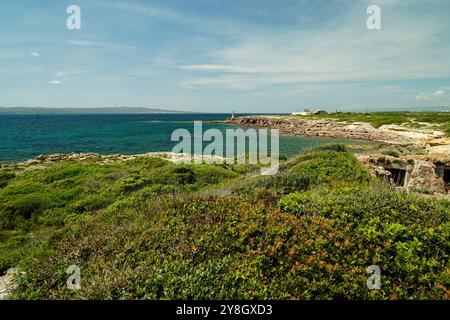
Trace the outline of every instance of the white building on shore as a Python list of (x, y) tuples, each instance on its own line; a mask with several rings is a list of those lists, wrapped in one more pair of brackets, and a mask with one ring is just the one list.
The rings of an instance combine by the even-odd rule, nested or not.
[(310, 110), (308, 109), (304, 109), (304, 111), (302, 112), (294, 112), (290, 115), (297, 116), (307, 116), (311, 114)]

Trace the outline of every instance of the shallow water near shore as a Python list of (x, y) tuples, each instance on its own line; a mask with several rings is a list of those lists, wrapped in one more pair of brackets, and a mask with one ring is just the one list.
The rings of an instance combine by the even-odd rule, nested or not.
[[(208, 121), (223, 120), (229, 117), (229, 114), (136, 114), (120, 115), (0, 115), (0, 162), (14, 162), (23, 161), (34, 158), (40, 154), (93, 152), (103, 154), (136, 154), (149, 152), (170, 151), (178, 142), (171, 142), (171, 135), (174, 130), (180, 128), (186, 128), (193, 134), (193, 120), (203, 121), (203, 131), (214, 127), (224, 132), (228, 128), (237, 128), (232, 124), (208, 123)], [(306, 137), (287, 135), (281, 135), (280, 140), (280, 154), (289, 157), (304, 149), (320, 145), (334, 143), (346, 143), (354, 145), (366, 145), (370, 143), (363, 141), (353, 141), (342, 139), (315, 137)]]

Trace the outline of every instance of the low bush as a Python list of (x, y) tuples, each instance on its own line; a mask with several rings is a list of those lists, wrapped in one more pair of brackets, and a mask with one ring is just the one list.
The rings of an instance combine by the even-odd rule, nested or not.
[(326, 183), (342, 184), (349, 183), (366, 183), (372, 180), (368, 169), (361, 166), (353, 155), (347, 152), (340, 151), (322, 150), (317, 151), (313, 151), (300, 157), (296, 160), (297, 164), (292, 167), (291, 172), (300, 174), (311, 175), (317, 184)]
[(9, 181), (15, 177), (15, 173), (5, 172), (0, 171), (0, 188), (4, 188), (8, 183), (8, 181)]
[(55, 205), (52, 197), (47, 194), (39, 193), (35, 193), (22, 196), (14, 202), (8, 208), (14, 215), (18, 215), (26, 219), (36, 218), (39, 214)]
[(280, 194), (288, 194), (294, 192), (307, 190), (311, 187), (315, 185), (317, 182), (313, 174), (306, 172), (288, 172), (276, 176), (272, 176), (266, 179), (261, 180), (256, 186), (274, 190)]
[(331, 144), (327, 145), (320, 146), (314, 149), (314, 150), (327, 151), (331, 151), (344, 153), (348, 153), (348, 149), (346, 145), (340, 144)]

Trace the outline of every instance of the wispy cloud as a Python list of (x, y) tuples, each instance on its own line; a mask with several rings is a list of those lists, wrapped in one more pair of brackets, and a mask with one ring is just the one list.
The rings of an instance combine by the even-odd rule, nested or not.
[(429, 95), (426, 94), (422, 92), (420, 93), (417, 95), (416, 95), (415, 99), (420, 101), (425, 100), (430, 100), (430, 99)]
[(105, 46), (108, 44), (101, 42), (88, 41), (78, 40), (65, 40), (63, 41), (67, 44), (78, 46)]
[(30, 52), (29, 55), (35, 57), (40, 57), (40, 54), (37, 52)]
[(86, 71), (80, 70), (76, 70), (74, 71), (59, 71), (55, 73), (55, 76), (56, 78), (60, 78), (72, 76), (79, 75), (86, 73)]
[(450, 61), (446, 56), (450, 54), (450, 43), (437, 41), (442, 34), (442, 26), (434, 20), (433, 16), (425, 16), (420, 12), (412, 11), (404, 13), (403, 8), (397, 7), (395, 2), (390, 2), (387, 7), (385, 19), (393, 22), (380, 31), (372, 32), (365, 28), (365, 13), (362, 6), (349, 7), (350, 13), (342, 17), (337, 23), (313, 30), (299, 30), (288, 28), (281, 32), (277, 30), (250, 30), (233, 44), (212, 48), (207, 54), (207, 60), (197, 64), (178, 65), (174, 67), (190, 72), (190, 78), (183, 81), (183, 86), (191, 88), (201, 88), (212, 87), (254, 89), (268, 85), (295, 84), (336, 81), (385, 81), (413, 79), (441, 78), (450, 76)]
[(421, 101), (429, 101), (441, 99), (446, 97), (446, 92), (443, 90), (438, 90), (432, 93), (426, 93), (422, 92), (417, 95), (416, 95), (415, 99)]
[(187, 70), (193, 71), (212, 72), (232, 73), (253, 74), (261, 73), (282, 72), (290, 72), (293, 70), (287, 70), (283, 71), (279, 69), (268, 66), (251, 66), (253, 67), (248, 66), (228, 65), (206, 64), (200, 64), (196, 65), (182, 65), (176, 66), (177, 68)]
[(111, 43), (98, 41), (82, 40), (64, 40), (64, 43), (70, 45), (84, 47), (105, 47), (117, 49), (134, 49), (139, 48), (135, 46), (119, 43)]
[[(163, 21), (187, 25), (190, 28), (194, 28), (199, 30), (203, 33), (214, 33), (218, 35), (235, 35), (242, 34), (242, 31), (245, 30), (247, 23), (244, 21), (237, 22), (219, 15), (212, 17), (199, 11), (195, 13), (185, 10), (181, 11), (168, 8), (169, 7), (153, 4), (139, 4), (128, 2), (119, 2), (114, 5), (114, 8), (134, 14), (140, 14), (153, 19)], [(168, 2), (162, 2), (165, 4)]]
[(59, 78), (59, 77), (63, 77), (67, 75), (69, 73), (61, 71), (59, 72), (57, 72), (55, 76)]
[(445, 91), (443, 90), (439, 90), (435, 92), (434, 91), (433, 96), (438, 97), (444, 97), (445, 95)]
[(124, 2), (120, 3), (116, 3), (115, 6), (117, 9), (124, 10), (136, 13), (144, 14), (148, 16), (166, 19), (181, 20), (181, 16), (173, 11), (154, 6), (148, 5), (142, 5), (131, 3)]
[(50, 80), (52, 81), (48, 81), (48, 83), (54, 85), (59, 85), (63, 83), (59, 80)]
[(28, 76), (41, 74), (46, 71), (45, 70), (44, 68), (40, 66), (18, 65), (19, 66), (2, 67), (0, 70), (0, 75), (9, 76)]

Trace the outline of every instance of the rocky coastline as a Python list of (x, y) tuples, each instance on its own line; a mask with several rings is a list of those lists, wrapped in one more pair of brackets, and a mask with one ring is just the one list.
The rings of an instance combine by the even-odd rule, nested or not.
[(416, 129), (408, 128), (397, 125), (385, 125), (375, 129), (371, 124), (361, 122), (351, 123), (342, 122), (325, 119), (318, 120), (295, 117), (277, 116), (244, 116), (246, 117), (231, 118), (222, 122), (225, 123), (230, 123), (242, 126), (256, 127), (276, 129), (285, 134), (338, 138), (353, 140), (370, 141), (392, 144), (407, 144), (421, 146), (425, 148), (429, 148), (431, 152), (446, 153), (450, 153), (450, 138), (445, 138), (445, 134), (441, 131), (421, 129)]

